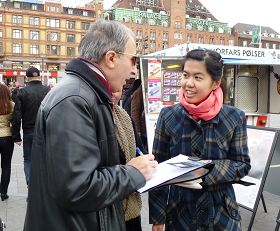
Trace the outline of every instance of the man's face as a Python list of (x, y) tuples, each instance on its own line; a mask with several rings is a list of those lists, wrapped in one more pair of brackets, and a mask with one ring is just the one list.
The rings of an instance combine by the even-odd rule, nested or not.
[(109, 71), (105, 71), (108, 82), (110, 86), (110, 88), (113, 93), (116, 92), (120, 91), (126, 83), (126, 80), (129, 79), (131, 74), (135, 74), (137, 70), (136, 69), (136, 45), (135, 41), (132, 37), (128, 42), (124, 51), (124, 52), (111, 51), (111, 55), (110, 58), (112, 62), (111, 63), (112, 65)]

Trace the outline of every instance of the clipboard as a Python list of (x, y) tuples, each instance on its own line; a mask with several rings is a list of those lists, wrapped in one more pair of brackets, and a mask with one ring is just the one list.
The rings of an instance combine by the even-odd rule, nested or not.
[(145, 186), (137, 190), (140, 194), (154, 189), (160, 187), (172, 184), (178, 183), (195, 180), (203, 177), (207, 175), (212, 169), (214, 165), (211, 160), (195, 160), (191, 159), (191, 157), (180, 154), (179, 155), (161, 163), (157, 167), (157, 171), (151, 179), (146, 182)]

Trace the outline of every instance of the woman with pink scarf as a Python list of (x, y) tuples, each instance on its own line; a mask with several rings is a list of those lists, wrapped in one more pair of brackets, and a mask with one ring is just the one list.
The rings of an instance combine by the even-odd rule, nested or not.
[(248, 151), (245, 113), (237, 108), (223, 104), (223, 93), (220, 87), (223, 73), (223, 61), (221, 55), (215, 51), (198, 49), (191, 51), (186, 55), (183, 66), (183, 73), (181, 79), (181, 88), (179, 94), (179, 103), (169, 107), (163, 108), (159, 116), (156, 128), (153, 146), (153, 153), (159, 163), (180, 154), (197, 157), (201, 159), (212, 159), (215, 165), (211, 172), (202, 179), (201, 189), (185, 188), (183, 184), (160, 188), (149, 193), (150, 222), (153, 226), (152, 231), (200, 231), (204, 230), (211, 231), (232, 231), (241, 230), (241, 218), (232, 185), (248, 174), (251, 166)]

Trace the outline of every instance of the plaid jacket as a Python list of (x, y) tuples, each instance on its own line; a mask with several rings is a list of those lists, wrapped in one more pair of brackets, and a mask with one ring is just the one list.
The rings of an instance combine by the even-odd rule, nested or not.
[(179, 103), (174, 106), (163, 108), (159, 116), (155, 132), (153, 147), (153, 152), (160, 163), (181, 153), (190, 156), (198, 156), (202, 159), (213, 159), (216, 167), (205, 177), (202, 190), (192, 190), (179, 187), (174, 185), (155, 190), (149, 193), (150, 219), (150, 223), (155, 224), (166, 224), (166, 230), (240, 230), (240, 222), (241, 218), (239, 214), (232, 183), (237, 182), (249, 172), (250, 168), (250, 159), (248, 153), (246, 125), (246, 120), (244, 112), (236, 108), (224, 104), (218, 115), (209, 121), (198, 121), (193, 120), (185, 109)]

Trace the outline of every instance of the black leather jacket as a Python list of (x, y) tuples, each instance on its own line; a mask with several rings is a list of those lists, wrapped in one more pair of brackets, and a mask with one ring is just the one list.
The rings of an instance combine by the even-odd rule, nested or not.
[(42, 85), (42, 81), (35, 80), (28, 83), (27, 82), (27, 86), (22, 88), (18, 90), (15, 101), (15, 105), (11, 120), (12, 124), (12, 133), (14, 141), (21, 141), (21, 134), (20, 136), (21, 124), (22, 124), (23, 133), (28, 134), (33, 133), (34, 128), (37, 114), (39, 108), (42, 101), (50, 89), (46, 86)]
[(31, 171), (27, 209), (24, 230), (29, 231), (37, 230), (44, 231), (84, 231), (88, 230), (117, 231), (125, 230), (125, 225), (121, 200), (145, 184), (145, 180), (142, 174), (132, 166), (119, 165), (119, 152), (116, 138), (111, 106), (111, 98), (104, 86), (93, 71), (82, 60), (74, 59), (67, 67), (68, 75), (54, 88), (50, 92), (43, 101), (38, 113), (33, 143)]

